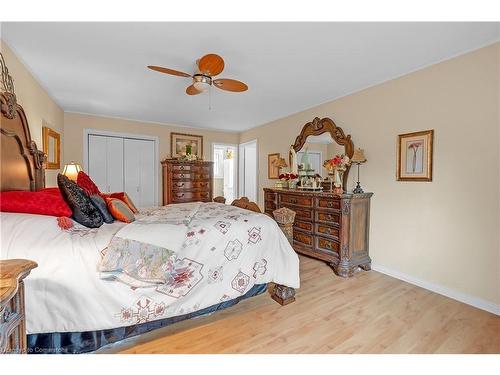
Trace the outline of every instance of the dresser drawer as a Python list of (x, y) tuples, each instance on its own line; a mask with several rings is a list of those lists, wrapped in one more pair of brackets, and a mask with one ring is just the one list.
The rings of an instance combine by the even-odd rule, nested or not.
[(264, 198), (267, 202), (268, 200), (271, 201), (276, 201), (276, 196), (277, 194), (273, 192), (265, 192), (264, 197)]
[(331, 212), (315, 211), (315, 221), (319, 222), (323, 222), (333, 224), (340, 224), (341, 218), (341, 213)]
[(280, 196), (281, 202), (286, 204), (290, 204), (307, 207), (312, 207), (313, 203), (313, 198), (311, 197), (305, 197), (296, 195), (282, 194)]
[(317, 223), (315, 225), (315, 233), (319, 235), (322, 235), (335, 238), (338, 239), (340, 236), (340, 232), (339, 228), (330, 225)]
[(312, 232), (313, 226), (314, 225), (310, 222), (295, 220), (294, 225), (294, 229), (298, 229), (303, 230), (308, 232)]
[(311, 209), (303, 209), (299, 207), (290, 205), (288, 204), (283, 204), (279, 205), (282, 207), (286, 207), (296, 212), (296, 219), (300, 220), (311, 221), (313, 220), (313, 210)]
[(171, 168), (174, 173), (189, 171), (191, 171), (192, 167), (192, 165), (188, 164), (173, 164)]
[(302, 245), (309, 246), (307, 247), (312, 247), (313, 245), (313, 237), (312, 235), (297, 231), (294, 231), (293, 233), (293, 237), (294, 241)]
[(205, 173), (185, 172), (180, 172), (178, 173), (173, 173), (172, 175), (172, 179), (175, 180), (208, 180), (210, 179), (210, 175), (209, 173)]
[(191, 190), (195, 190), (199, 189), (208, 190), (210, 187), (210, 182), (208, 181), (174, 181), (172, 185), (172, 189), (175, 191)]
[(275, 202), (267, 200), (265, 202), (265, 210), (275, 211), (274, 210), (276, 209), (276, 205)]
[(189, 192), (175, 191), (172, 193), (172, 197), (174, 202), (195, 201), (209, 201), (211, 200), (211, 196), (210, 192)]
[(316, 236), (316, 246), (317, 250), (324, 251), (333, 252), (338, 254), (340, 249), (340, 245), (338, 241), (320, 236)]
[(330, 198), (317, 198), (316, 201), (316, 207), (323, 209), (329, 209), (340, 210), (340, 199)]

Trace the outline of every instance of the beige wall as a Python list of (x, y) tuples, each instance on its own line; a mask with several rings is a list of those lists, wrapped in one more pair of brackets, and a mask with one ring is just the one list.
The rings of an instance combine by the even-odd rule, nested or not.
[[(21, 62), (8, 46), (4, 42), (0, 40), (0, 48), (10, 73), (13, 78), (18, 103), (22, 105), (25, 111), (29, 124), (32, 139), (36, 142), (38, 147), (42, 150), (42, 124), (53, 129), (61, 134), (61, 142), (64, 143), (64, 138), (62, 133), (64, 120), (63, 111), (49, 95)], [(47, 186), (56, 186), (56, 177), (59, 170), (47, 170), (46, 175), (46, 182)], [(60, 152), (64, 155), (62, 148)]]
[[(80, 163), (83, 167), (83, 135), (84, 129), (93, 129), (124, 133), (129, 133), (152, 136), (157, 136), (159, 139), (159, 151), (160, 161), (170, 156), (170, 133), (175, 132), (202, 135), (204, 142), (204, 148), (203, 152), (205, 160), (211, 160), (212, 156), (212, 143), (226, 143), (237, 144), (239, 140), (239, 133), (233, 133), (210, 131), (203, 129), (196, 129), (166, 124), (160, 124), (146, 123), (120, 119), (65, 112), (64, 115), (64, 134), (65, 138), (64, 147), (64, 162), (74, 161)], [(160, 174), (158, 191), (161, 198), (162, 191), (161, 184), (162, 180)]]
[[(260, 205), (263, 199), (262, 187), (272, 185), (272, 181), (267, 180), (267, 153), (286, 153), (304, 124), (316, 117), (330, 117), (352, 137), (355, 146), (364, 148), (368, 161), (361, 169), (361, 182), (366, 191), (374, 192), (371, 215), (370, 250), (373, 262), (389, 269), (493, 303), (500, 304), (499, 193), (500, 174), (499, 165), (499, 43), (410, 74), (402, 77), (247, 131), (241, 134), (240, 142), (258, 138), (259, 161)], [(397, 182), (395, 178), (396, 166), (396, 138), (399, 133), (435, 129), (434, 158), (434, 180), (430, 183)], [(350, 176), (349, 190), (353, 188), (354, 169)]]

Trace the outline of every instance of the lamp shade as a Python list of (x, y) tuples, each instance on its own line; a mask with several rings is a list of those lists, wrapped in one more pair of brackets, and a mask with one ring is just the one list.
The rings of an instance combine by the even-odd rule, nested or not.
[(72, 161), (71, 163), (65, 164), (62, 174), (69, 178), (71, 180), (76, 181), (77, 179), (78, 171), (79, 173), (82, 169), (80, 165)]
[(367, 161), (367, 160), (364, 154), (364, 150), (359, 148), (356, 148), (354, 152), (352, 159), (351, 157), (351, 162), (356, 163), (363, 163)]
[(278, 159), (274, 162), (274, 166), (280, 168), (284, 168), (288, 166), (284, 158), (280, 158)]

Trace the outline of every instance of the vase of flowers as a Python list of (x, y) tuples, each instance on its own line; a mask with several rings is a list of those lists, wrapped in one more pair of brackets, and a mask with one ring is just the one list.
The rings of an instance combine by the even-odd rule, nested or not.
[[(323, 163), (323, 166), (327, 169), (331, 184), (331, 189), (336, 193), (342, 194), (343, 190), (343, 177), (344, 173), (347, 169), (350, 164), (350, 159), (347, 155), (343, 154), (341, 155), (337, 155)], [(333, 181), (333, 185), (334, 189), (332, 189), (332, 179)]]
[(297, 174), (286, 172), (288, 173), (283, 173), (279, 175), (279, 178), (281, 182), (281, 187), (286, 188), (295, 188), (297, 184), (297, 180), (298, 176)]

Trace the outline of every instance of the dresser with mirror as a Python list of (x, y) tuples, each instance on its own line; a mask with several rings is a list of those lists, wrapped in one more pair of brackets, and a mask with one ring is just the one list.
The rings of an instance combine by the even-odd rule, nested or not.
[[(371, 266), (369, 251), (370, 202), (373, 193), (354, 194), (346, 191), (350, 167), (348, 166), (342, 177), (343, 190), (334, 192), (329, 181), (323, 182), (321, 189), (310, 190), (298, 187), (290, 188), (264, 188), (265, 212), (271, 214), (277, 208), (286, 207), (296, 212), (293, 237), (293, 246), (296, 252), (327, 262), (340, 277), (351, 277), (357, 269), (369, 270)], [(329, 118), (316, 119), (305, 124), (290, 149), (289, 165), (291, 170), (303, 168), (305, 163), (307, 169), (313, 170), (323, 179), (329, 176), (323, 165), (324, 161), (336, 155), (347, 155), (350, 159), (355, 151), (352, 139)]]

